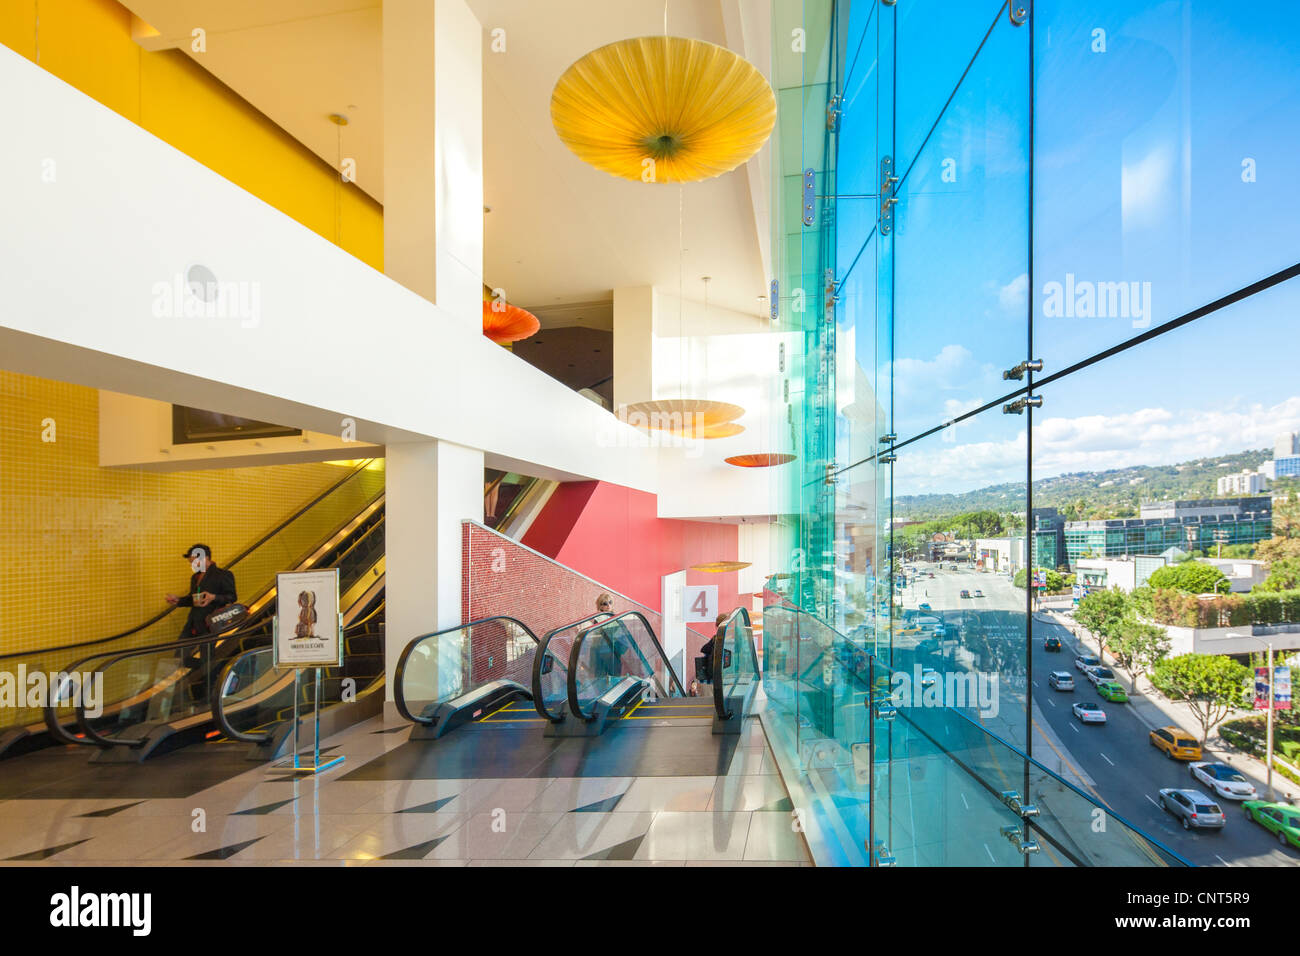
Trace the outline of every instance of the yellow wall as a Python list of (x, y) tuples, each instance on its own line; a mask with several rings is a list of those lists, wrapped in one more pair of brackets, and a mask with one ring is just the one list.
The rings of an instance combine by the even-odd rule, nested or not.
[(146, 52), (131, 39), (131, 13), (113, 0), (0, 0), (0, 42), (35, 62), (48, 71), (333, 242), (376, 269), (383, 269), (382, 208), (282, 129), (178, 50)]
[[(164, 593), (185, 593), (190, 572), (181, 552), (197, 541), (209, 544), (221, 566), (350, 471), (340, 464), (314, 463), (166, 473), (103, 468), (98, 465), (98, 392), (94, 389), (0, 370), (0, 654), (106, 637), (137, 625), (165, 608)], [(249, 601), (267, 580), (344, 521), (353, 502), (342, 502), (342, 511), (314, 520), (323, 530), (306, 528), (279, 554), (266, 554), (235, 570), (240, 599)], [(162, 641), (177, 636), (184, 618), (176, 611), (161, 624)], [(365, 495), (383, 489), (381, 470), (367, 484)], [(53, 441), (43, 441), (43, 420), (53, 419)]]

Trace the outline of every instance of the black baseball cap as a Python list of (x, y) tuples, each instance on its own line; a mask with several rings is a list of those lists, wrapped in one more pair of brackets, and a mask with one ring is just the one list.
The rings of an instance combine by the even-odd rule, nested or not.
[(182, 557), (188, 559), (194, 557), (193, 552), (198, 549), (202, 549), (206, 558), (211, 560), (212, 554), (210, 547), (204, 544), (193, 544), (186, 552), (182, 554)]

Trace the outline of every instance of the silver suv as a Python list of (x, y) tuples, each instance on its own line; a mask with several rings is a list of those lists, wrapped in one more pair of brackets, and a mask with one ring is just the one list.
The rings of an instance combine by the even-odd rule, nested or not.
[(1221, 808), (1214, 800), (1197, 790), (1168, 788), (1159, 791), (1160, 804), (1163, 809), (1179, 819), (1185, 831), (1194, 828), (1221, 829), (1225, 826), (1225, 817)]
[(1058, 691), (1073, 691), (1075, 687), (1073, 675), (1065, 671), (1056, 671), (1049, 674), (1047, 681), (1049, 686)]

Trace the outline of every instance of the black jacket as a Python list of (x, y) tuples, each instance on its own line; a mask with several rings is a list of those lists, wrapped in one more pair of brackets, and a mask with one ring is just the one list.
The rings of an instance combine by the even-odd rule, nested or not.
[[(220, 608), (236, 602), (237, 598), (235, 578), (231, 571), (210, 564), (205, 572), (191, 574), (189, 593), (178, 599), (177, 606), (190, 608), (189, 615), (180, 635), (181, 639), (201, 636), (207, 633), (206, 617)], [(194, 606), (194, 596), (202, 592), (208, 592), (214, 596), (214, 600), (205, 607)]]

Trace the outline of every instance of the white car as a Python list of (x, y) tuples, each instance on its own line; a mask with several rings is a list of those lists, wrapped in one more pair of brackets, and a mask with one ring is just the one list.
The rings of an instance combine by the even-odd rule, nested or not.
[(1254, 786), (1236, 769), (1224, 763), (1216, 762), (1199, 761), (1189, 764), (1190, 774), (1200, 782), (1211, 788), (1213, 792), (1223, 798), (1235, 800), (1252, 800), (1257, 798), (1257, 792)]
[(1098, 723), (1103, 724), (1108, 721), (1105, 713), (1098, 704), (1091, 702), (1080, 702), (1073, 705), (1072, 709), (1074, 716), (1084, 723)]
[(1106, 682), (1117, 682), (1118, 678), (1114, 671), (1107, 667), (1100, 665), (1095, 665), (1090, 667), (1086, 668), (1084, 672), (1090, 681), (1096, 686)]

